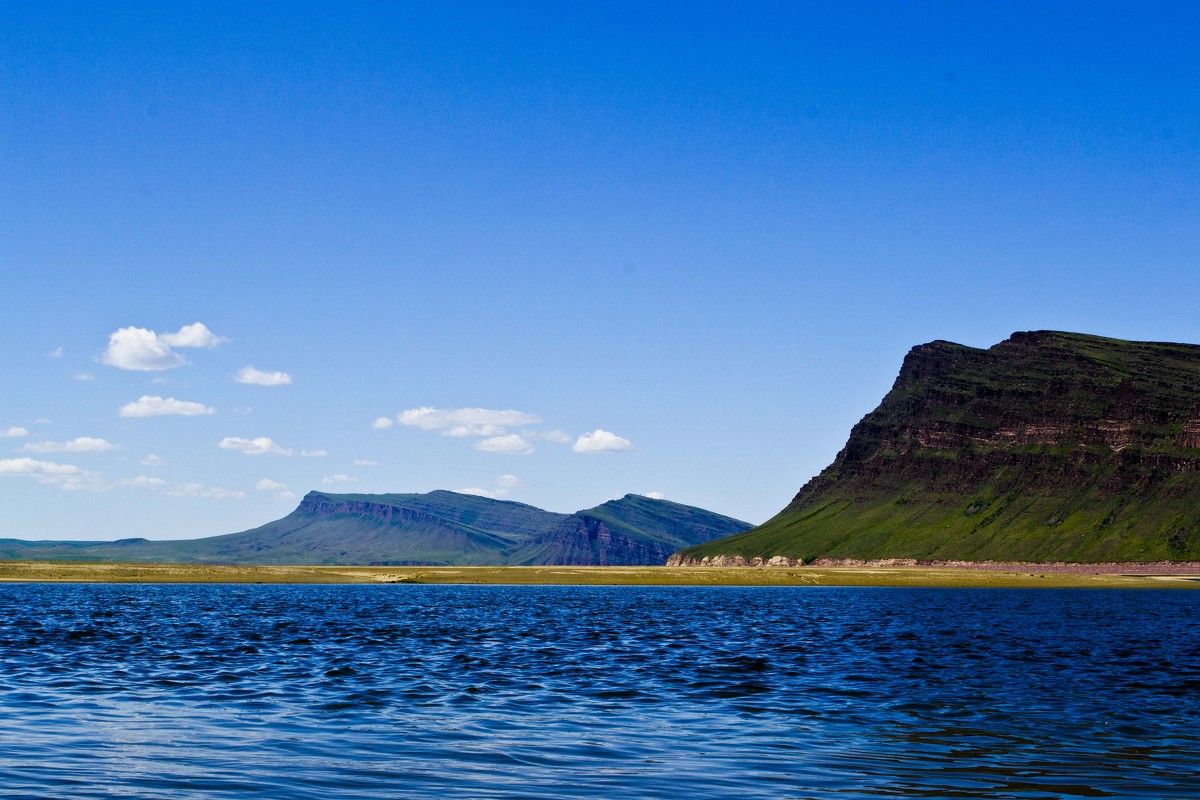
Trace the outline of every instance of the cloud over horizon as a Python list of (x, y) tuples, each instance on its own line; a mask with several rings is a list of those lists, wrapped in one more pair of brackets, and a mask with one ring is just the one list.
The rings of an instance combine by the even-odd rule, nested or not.
[(165, 492), (168, 496), (179, 497), (224, 498), (244, 498), (246, 493), (242, 491), (236, 491), (218, 487), (207, 486), (197, 482), (190, 482), (173, 487)]
[(511, 473), (499, 476), (496, 480), (494, 489), (473, 488), (466, 488), (455, 490), (459, 493), (496, 499), (501, 499), (508, 496), (512, 490), (522, 485), (521, 479)]
[(117, 409), (119, 416), (129, 418), (137, 418), (168, 415), (191, 416), (210, 415), (216, 413), (215, 409), (197, 402), (177, 400), (173, 397), (164, 398), (160, 396), (143, 395), (136, 401), (131, 402)]
[(75, 453), (83, 453), (106, 452), (120, 449), (120, 447), (101, 438), (91, 437), (78, 437), (72, 440), (63, 442), (46, 441), (27, 444), (19, 448), (18, 452), (40, 454), (60, 452)]
[(229, 340), (225, 337), (217, 336), (199, 321), (190, 325), (185, 325), (178, 332), (161, 334), (149, 329), (132, 326), (118, 329), (110, 335), (107, 347), (100, 359), (101, 363), (121, 369), (137, 371), (164, 371), (181, 366), (188, 361), (172, 348), (212, 349)]
[(480, 440), (474, 444), (473, 448), (479, 451), (504, 454), (523, 455), (531, 454), (535, 449), (532, 443), (517, 434), (507, 434), (509, 435), (494, 436)]
[(262, 478), (255, 485), (256, 490), (264, 492), (273, 492), (277, 498), (284, 499), (290, 499), (296, 496), (293, 492), (289, 490), (286, 484), (266, 478)]
[(236, 451), (252, 456), (273, 455), (289, 457), (293, 456), (312, 457), (322, 457), (328, 454), (323, 450), (305, 451), (298, 451), (280, 446), (267, 437), (257, 437), (253, 439), (248, 439), (240, 437), (225, 437), (218, 442), (217, 446), (222, 449)]
[(271, 387), (276, 386), (291, 385), (293, 381), (291, 374), (281, 371), (261, 371), (252, 366), (245, 366), (233, 378), (237, 383)]
[(456, 437), (490, 437), (502, 435), (511, 427), (540, 424), (542, 420), (541, 416), (515, 410), (496, 410), (480, 408), (441, 409), (430, 407), (420, 407), (400, 412), (395, 419), (399, 424), (429, 431), (439, 431), (442, 435)]
[(581, 435), (572, 447), (573, 451), (577, 453), (598, 453), (627, 451), (633, 449), (633, 445), (629, 440), (602, 429), (596, 429), (595, 431)]

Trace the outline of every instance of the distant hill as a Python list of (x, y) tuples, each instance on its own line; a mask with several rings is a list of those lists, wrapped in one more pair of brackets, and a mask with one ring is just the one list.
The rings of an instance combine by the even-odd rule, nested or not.
[(714, 556), (871, 559), (888, 558), (1090, 562), (1121, 561), (1200, 560), (1200, 345), (1133, 342), (1069, 333), (1039, 331), (1016, 334), (986, 351), (940, 340), (911, 349), (893, 386), (880, 405), (853, 428), (846, 445), (831, 465), (810, 481), (776, 517), (746, 533), (685, 549), (672, 562), (687, 563)]
[(550, 512), (528, 505), (445, 491), (422, 494), (329, 494), (311, 491), (291, 514), (262, 526), (238, 533), (190, 540), (160, 541), (129, 539), (112, 542), (34, 542), (12, 539), (0, 540), (0, 559), (23, 559), (232, 564), (527, 565), (660, 565), (675, 550), (748, 529), (749, 524), (693, 507), (631, 494), (573, 515)]

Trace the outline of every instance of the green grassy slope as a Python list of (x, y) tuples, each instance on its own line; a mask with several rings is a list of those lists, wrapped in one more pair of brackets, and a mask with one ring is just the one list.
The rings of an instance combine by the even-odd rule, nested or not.
[(116, 542), (32, 542), (0, 539), (0, 559), (27, 560), (152, 562), (189, 564), (294, 565), (374, 564), (379, 565), (430, 565), (581, 564), (661, 565), (670, 553), (682, 546), (747, 528), (747, 524), (688, 506), (633, 496), (573, 515), (548, 512), (529, 505), (438, 490), (427, 494), (343, 495), (310, 492), (290, 515), (242, 533), (180, 541), (123, 540)]
[(533, 566), (551, 564), (585, 565), (589, 564), (662, 565), (670, 554), (684, 547), (746, 530), (750, 527), (748, 523), (691, 506), (632, 494), (572, 515), (553, 529), (533, 538), (510, 555), (508, 564)]
[(855, 427), (833, 464), (806, 485), (780, 514), (750, 532), (681, 551), (684, 558), (724, 555), (804, 558), (893, 558), (1091, 562), (1106, 561), (1200, 560), (1200, 346), (1133, 342), (1046, 331), (1020, 334), (985, 351), (938, 341), (910, 351), (891, 393)]

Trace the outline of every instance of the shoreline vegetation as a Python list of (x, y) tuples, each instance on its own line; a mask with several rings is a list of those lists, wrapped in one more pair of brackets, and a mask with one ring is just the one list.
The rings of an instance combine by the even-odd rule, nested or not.
[(399, 584), (705, 586), (848, 586), (978, 588), (1200, 588), (1200, 563), (1025, 564), (980, 562), (914, 564), (883, 561), (804, 566), (721, 566), (599, 567), (548, 566), (533, 567), (291, 566), (15, 561), (0, 561), (0, 582), (316, 584)]

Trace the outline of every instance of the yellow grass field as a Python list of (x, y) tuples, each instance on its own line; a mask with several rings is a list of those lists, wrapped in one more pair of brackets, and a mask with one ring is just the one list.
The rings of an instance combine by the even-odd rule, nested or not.
[(539, 585), (855, 586), (960, 587), (997, 588), (1200, 588), (1200, 575), (1060, 572), (1034, 565), (988, 570), (957, 567), (473, 567), (269, 566), (248, 566), (0, 561), (0, 582), (196, 583), (265, 583), (288, 584), (344, 583), (367, 584), (375, 583)]

